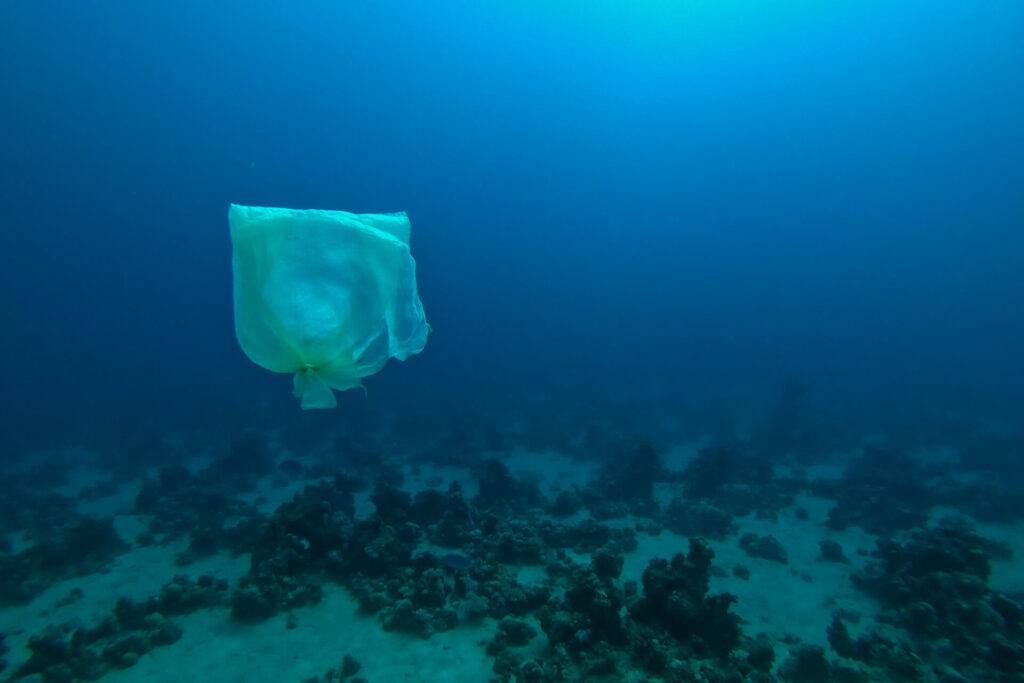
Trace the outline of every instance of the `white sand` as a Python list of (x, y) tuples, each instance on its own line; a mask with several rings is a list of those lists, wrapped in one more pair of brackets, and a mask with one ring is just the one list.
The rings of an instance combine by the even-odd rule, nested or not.
[[(323, 600), (316, 606), (295, 610), (297, 626), (289, 631), (284, 614), (254, 625), (231, 623), (225, 610), (206, 611), (178, 619), (185, 629), (183, 639), (171, 647), (159, 648), (142, 658), (133, 669), (114, 672), (104, 679), (114, 683), (130, 683), (143, 680), (155, 683), (182, 683), (194, 681), (244, 681), (248, 683), (279, 683), (321, 676), (331, 667), (339, 668), (346, 653), (355, 657), (363, 664), (360, 674), (373, 683), (396, 683), (402, 681), (486, 681), (490, 674), (491, 661), (485, 655), (483, 647), (476, 645), (470, 629), (464, 629), (436, 634), (431, 639), (383, 631), (375, 617), (358, 614), (358, 604), (339, 586), (326, 586)], [(494, 630), (490, 624), (481, 633)]]

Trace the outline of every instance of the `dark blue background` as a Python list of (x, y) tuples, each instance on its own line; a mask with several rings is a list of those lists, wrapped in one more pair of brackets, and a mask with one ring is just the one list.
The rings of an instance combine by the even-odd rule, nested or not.
[(1015, 0), (890, 2), (274, 2), (9, 0), (0, 5), (0, 207), (0, 293), (3, 315), (3, 425), (20, 442), (67, 441), (147, 423), (170, 427), (287, 422), (298, 410), (287, 378), (262, 371), (244, 357), (233, 338), (227, 203), (410, 212), (423, 301), (434, 332), (423, 355), (389, 366), (324, 420), (345, 420), (347, 411), (506, 407), (537, 401), (568, 405), (614, 395), (626, 409), (672, 411), (719, 396), (774, 393), (788, 377), (801, 377), (815, 401), (839, 412), (920, 416), (965, 413), (996, 418), (1019, 415), (1024, 401), (1024, 236), (1024, 5)]

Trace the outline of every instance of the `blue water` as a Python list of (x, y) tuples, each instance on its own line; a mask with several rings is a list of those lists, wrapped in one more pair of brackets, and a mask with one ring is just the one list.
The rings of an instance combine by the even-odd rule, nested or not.
[[(930, 423), (955, 414), (990, 420), (1019, 419), (1024, 403), (1024, 167), (1024, 5), (1014, 0), (967, 1), (693, 2), (173, 2), (9, 0), (0, 6), (0, 276), (3, 440), (14, 450), (108, 439), (132, 430), (361, 423), (381, 413), (401, 420), (427, 414), (436, 425), (467, 410), (547, 413), (556, 409), (642, 421), (769, 405), (788, 380), (800, 381), (812, 406), (851, 424)], [(266, 372), (245, 359), (233, 336), (228, 203), (410, 213), (423, 302), (434, 331), (424, 353), (366, 380), (367, 392), (346, 393), (338, 412), (300, 415), (287, 377)]]

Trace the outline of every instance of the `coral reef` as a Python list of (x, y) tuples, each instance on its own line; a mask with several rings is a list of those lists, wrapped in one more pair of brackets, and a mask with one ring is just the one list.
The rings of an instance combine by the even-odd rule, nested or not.
[(589, 483), (582, 497), (594, 518), (598, 520), (621, 516), (625, 513), (651, 517), (659, 511), (654, 495), (655, 482), (666, 480), (668, 474), (660, 453), (648, 440), (635, 438), (624, 443), (615, 445), (601, 469)]
[(739, 544), (746, 554), (754, 558), (758, 558), (776, 562), (783, 564), (788, 564), (788, 554), (785, 548), (778, 540), (771, 536), (758, 536), (752, 533), (746, 533), (739, 539)]
[(887, 536), (898, 531), (924, 525), (930, 508), (937, 502), (929, 484), (943, 475), (938, 466), (926, 466), (905, 454), (881, 448), (870, 447), (849, 463), (841, 479), (832, 481), (815, 480), (811, 488), (816, 495), (837, 500), (834, 506), (829, 512), (828, 527), (840, 531), (852, 525), (856, 525), (873, 534)]
[[(239, 501), (236, 495), (252, 483), (249, 476), (223, 477), (224, 465), (216, 464), (196, 475), (192, 475), (184, 466), (170, 465), (161, 468), (156, 479), (146, 479), (136, 498), (136, 511), (151, 516), (147, 531), (137, 539), (142, 545), (163, 544), (181, 537), (189, 537), (189, 549), (179, 557), (179, 564), (185, 564), (223, 549), (238, 554), (250, 551), (249, 540), (261, 517), (254, 506)], [(229, 462), (234, 462), (239, 456), (228, 457)]]
[(118, 535), (110, 518), (101, 520), (70, 514), (61, 523), (38, 536), (35, 544), (14, 555), (0, 555), (0, 606), (25, 604), (55, 581), (81, 576), (102, 570), (118, 555), (129, 547)]
[(821, 558), (825, 561), (836, 563), (848, 563), (849, 561), (845, 555), (842, 546), (838, 543), (829, 539), (823, 539), (819, 544)]
[(173, 644), (181, 638), (184, 630), (167, 616), (182, 615), (223, 604), (227, 594), (227, 583), (210, 576), (200, 576), (195, 582), (184, 576), (177, 576), (163, 587), (160, 594), (139, 604), (122, 597), (110, 615), (91, 627), (76, 623), (65, 624), (60, 627), (52, 625), (29, 639), (30, 658), (15, 671), (15, 680), (31, 680), (32, 675), (47, 683), (81, 680), (89, 681), (99, 679), (112, 669), (123, 669), (133, 667), (142, 656), (154, 648)]
[(1024, 675), (1024, 608), (1019, 597), (993, 590), (986, 585), (993, 551), (1006, 552), (961, 524), (948, 524), (915, 531), (904, 544), (882, 538), (872, 556), (876, 559), (853, 577), (856, 586), (881, 601), (886, 611), (877, 619), (882, 625), (898, 627), (883, 633), (881, 629), (851, 643), (835, 619), (830, 630), (830, 640), (838, 654), (898, 673), (908, 680), (916, 680), (912, 674), (922, 668), (920, 660), (928, 660), (932, 668), (953, 680), (1017, 680)]
[(738, 618), (728, 611), (735, 598), (728, 595), (707, 595), (712, 554), (705, 542), (692, 539), (688, 555), (676, 555), (672, 560), (654, 559), (644, 573), (642, 595), (634, 583), (619, 587), (616, 581), (622, 568), (621, 556), (605, 551), (596, 554), (589, 565), (575, 565), (567, 577), (562, 597), (556, 602), (548, 602), (538, 612), (538, 619), (550, 646), (543, 658), (528, 658), (510, 646), (517, 644), (507, 632), (514, 628), (525, 632), (519, 643), (532, 639), (532, 629), (520, 622), (507, 622), (488, 646), (490, 652), (496, 655), (494, 669), (500, 680), (574, 681), (602, 679), (621, 680), (635, 668), (669, 680), (685, 680), (696, 673), (688, 662), (714, 658), (721, 673), (736, 670), (768, 672), (772, 658), (753, 645), (758, 654), (735, 660), (728, 656), (742, 641)]
[[(359, 552), (354, 544), (357, 534), (354, 517), (354, 502), (349, 479), (339, 474), (331, 481), (308, 486), (290, 501), (280, 506), (271, 518), (263, 523), (252, 544), (250, 570), (232, 596), (232, 617), (248, 620), (270, 617), (280, 611), (318, 602), (322, 595), (321, 581), (324, 574), (344, 575)], [(362, 547), (363, 564), (388, 564), (392, 559), (393, 546), (378, 543)], [(402, 553), (399, 562), (408, 554)]]

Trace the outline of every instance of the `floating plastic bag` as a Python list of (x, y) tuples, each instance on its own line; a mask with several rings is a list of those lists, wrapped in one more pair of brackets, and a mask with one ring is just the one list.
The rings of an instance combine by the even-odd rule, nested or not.
[(334, 392), (361, 386), (361, 378), (378, 372), (390, 356), (402, 360), (423, 350), (428, 330), (415, 279), (416, 265), (409, 248), (411, 226), (406, 214), (355, 214), (341, 211), (301, 210), (230, 205), (229, 217), (233, 256), (235, 330), (240, 346), (253, 362), (273, 372), (294, 373), (295, 395), (301, 399), (303, 409), (336, 407)]

